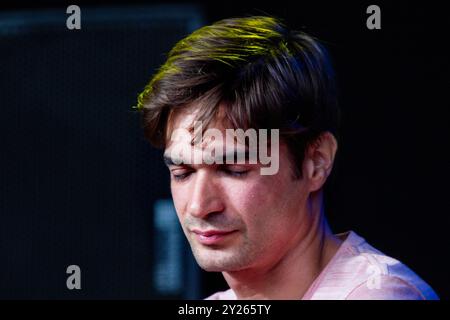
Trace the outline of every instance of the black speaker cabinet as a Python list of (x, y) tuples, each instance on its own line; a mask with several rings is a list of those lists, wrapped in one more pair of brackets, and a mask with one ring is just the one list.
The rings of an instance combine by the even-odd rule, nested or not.
[(68, 29), (66, 8), (0, 13), (0, 221), (0, 299), (106, 299), (197, 298), (201, 296), (198, 270), (177, 221), (170, 196), (168, 173), (162, 162), (162, 152), (152, 148), (143, 138), (139, 116), (133, 109), (138, 94), (165, 58), (165, 53), (178, 41), (202, 24), (201, 10), (195, 6), (181, 5), (156, 6), (98, 7), (81, 7), (81, 29)]

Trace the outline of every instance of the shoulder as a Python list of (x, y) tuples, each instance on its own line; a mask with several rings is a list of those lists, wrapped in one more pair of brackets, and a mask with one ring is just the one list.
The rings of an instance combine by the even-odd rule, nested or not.
[(355, 287), (347, 296), (345, 300), (426, 300), (427, 298), (416, 286), (399, 277), (390, 275), (380, 275), (377, 280), (368, 280)]
[(409, 268), (398, 260), (388, 256), (368, 244), (365, 240), (354, 233), (350, 232), (330, 265), (326, 269), (315, 289), (313, 299), (360, 299), (409, 300), (439, 299), (431, 287)]

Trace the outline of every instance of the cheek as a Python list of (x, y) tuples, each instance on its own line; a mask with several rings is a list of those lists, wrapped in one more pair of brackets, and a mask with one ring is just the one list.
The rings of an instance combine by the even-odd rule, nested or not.
[(183, 188), (171, 186), (171, 192), (174, 205), (178, 216), (180, 217), (184, 214), (184, 209), (188, 200), (188, 194), (187, 192), (183, 192)]
[(225, 187), (227, 194), (228, 202), (234, 206), (237, 210), (243, 213), (247, 213), (249, 211), (245, 208), (251, 208), (255, 206), (263, 200), (268, 191), (266, 186), (259, 182), (244, 182), (237, 184), (231, 184)]
[(277, 208), (279, 199), (278, 191), (272, 187), (274, 182), (272, 181), (267, 181), (263, 178), (252, 182), (247, 182), (237, 185), (231, 185), (225, 189), (227, 192), (227, 198), (228, 206), (233, 207), (232, 211), (236, 212), (246, 224), (248, 229), (259, 229), (266, 225), (267, 225), (267, 220), (273, 219), (273, 213)]
[[(298, 194), (299, 186), (291, 183), (286, 183), (287, 180), (279, 176), (264, 176), (252, 182), (244, 183), (238, 186), (230, 186), (225, 190), (228, 190), (228, 203), (232, 205), (233, 209), (245, 223), (251, 238), (260, 237), (265, 234), (271, 233), (275, 234), (291, 228), (296, 228), (299, 222), (299, 211), (302, 200)], [(264, 239), (259, 240), (264, 241)]]
[(245, 183), (237, 188), (230, 188), (233, 192), (233, 196), (238, 202), (247, 207), (258, 207), (266, 210), (277, 205), (275, 204), (287, 195), (288, 190), (286, 190), (286, 183), (282, 181), (279, 176), (261, 176), (256, 179), (247, 183)]

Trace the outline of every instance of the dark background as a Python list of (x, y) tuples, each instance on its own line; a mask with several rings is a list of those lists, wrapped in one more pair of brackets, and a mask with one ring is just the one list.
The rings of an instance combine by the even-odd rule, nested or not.
[[(432, 286), (443, 299), (450, 298), (448, 219), (448, 126), (449, 54), (445, 51), (449, 28), (441, 2), (359, 2), (306, 1), (261, 3), (255, 2), (149, 2), (112, 2), (78, 1), (82, 14), (82, 30), (68, 31), (65, 26), (67, 3), (52, 2), (1, 4), (0, 23), (0, 299), (135, 299), (201, 298), (226, 286), (220, 274), (207, 274), (196, 268), (176, 221), (170, 219), (158, 228), (155, 205), (159, 199), (170, 199), (168, 174), (161, 160), (161, 151), (152, 148), (143, 140), (138, 114), (131, 110), (136, 98), (173, 44), (197, 27), (223, 18), (253, 14), (270, 14), (283, 18), (291, 28), (304, 30), (322, 39), (330, 50), (337, 71), (343, 120), (334, 178), (327, 192), (327, 212), (334, 232), (354, 230), (375, 247), (407, 264)], [(82, 272), (82, 290), (66, 289), (66, 267), (73, 264), (80, 265)], [(382, 30), (368, 30), (366, 9), (372, 3), (381, 7)], [(179, 236), (168, 239), (168, 233)]]

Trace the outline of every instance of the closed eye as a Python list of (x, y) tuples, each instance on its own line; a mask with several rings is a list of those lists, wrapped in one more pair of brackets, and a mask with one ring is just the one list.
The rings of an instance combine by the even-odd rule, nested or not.
[[(221, 172), (227, 176), (239, 178), (243, 177), (248, 174), (250, 170), (246, 168), (237, 168), (226, 166), (220, 166), (218, 169), (219, 172)], [(175, 181), (180, 182), (186, 180), (194, 171), (195, 170), (187, 169), (173, 169), (175, 170), (171, 170), (171, 176)]]
[(227, 167), (224, 167), (220, 168), (221, 171), (230, 176), (237, 177), (242, 177), (246, 175), (249, 171), (250, 170), (244, 169), (234, 169)]
[(184, 169), (182, 170), (172, 170), (171, 173), (172, 178), (177, 181), (181, 181), (184, 180), (190, 176), (190, 174), (194, 171)]

